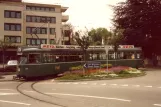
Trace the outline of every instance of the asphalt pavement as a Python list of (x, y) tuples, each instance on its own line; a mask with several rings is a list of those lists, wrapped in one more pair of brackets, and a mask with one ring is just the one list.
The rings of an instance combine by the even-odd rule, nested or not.
[[(161, 70), (159, 69), (153, 69), (155, 70), (147, 71), (147, 76), (126, 79), (108, 80), (95, 81), (65, 82), (59, 82), (54, 80), (54, 79), (38, 82), (30, 81), (31, 82), (17, 81), (10, 81), (0, 82), (0, 107), (38, 107), (93, 107), (157, 107), (161, 106)], [(18, 92), (19, 89), (22, 93)]]

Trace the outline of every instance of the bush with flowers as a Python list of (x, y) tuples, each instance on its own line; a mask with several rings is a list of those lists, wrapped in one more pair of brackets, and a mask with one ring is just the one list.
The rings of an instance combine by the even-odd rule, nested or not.
[[(83, 66), (72, 67), (71, 66), (70, 71), (63, 73), (64, 74), (60, 77), (56, 79), (63, 80), (74, 80), (89, 79), (106, 79), (121, 78), (132, 77), (145, 75), (145, 72), (143, 72), (137, 69), (125, 66), (110, 67), (112, 66), (111, 64), (109, 68), (108, 66), (108, 71), (103, 67), (99, 69), (87, 69), (85, 73), (83, 70)], [(107, 65), (106, 66), (107, 68)]]

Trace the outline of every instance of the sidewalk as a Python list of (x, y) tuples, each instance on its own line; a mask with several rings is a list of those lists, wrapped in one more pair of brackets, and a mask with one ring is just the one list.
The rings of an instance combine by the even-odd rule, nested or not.
[(0, 82), (7, 81), (13, 81), (13, 76), (16, 76), (14, 75), (1, 75), (0, 73)]

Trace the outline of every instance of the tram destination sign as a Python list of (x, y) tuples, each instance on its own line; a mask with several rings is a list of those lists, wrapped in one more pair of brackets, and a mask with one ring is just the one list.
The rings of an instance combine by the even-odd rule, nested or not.
[(84, 64), (84, 67), (87, 68), (100, 68), (101, 63), (99, 62), (86, 62), (88, 63)]
[[(81, 49), (81, 47), (76, 45), (60, 45), (46, 44), (41, 44), (41, 48), (44, 49)], [(88, 50), (89, 49), (103, 49), (106, 47), (104, 46), (89, 46)], [(126, 49), (134, 48), (134, 45), (119, 45), (119, 48), (128, 48)], [(113, 46), (108, 46), (109, 49), (113, 49)]]

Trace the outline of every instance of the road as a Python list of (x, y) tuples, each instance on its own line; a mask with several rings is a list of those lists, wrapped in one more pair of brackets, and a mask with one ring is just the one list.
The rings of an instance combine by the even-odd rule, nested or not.
[(147, 71), (147, 75), (143, 77), (132, 78), (128, 79), (107, 80), (95, 81), (72, 82), (58, 82), (54, 80), (49, 80), (41, 82), (27, 82), (20, 84), (22, 82), (0, 82), (0, 107), (18, 107), (16, 106), (23, 107), (157, 107), (161, 106), (161, 70), (155, 70), (151, 71)]

